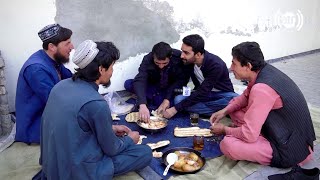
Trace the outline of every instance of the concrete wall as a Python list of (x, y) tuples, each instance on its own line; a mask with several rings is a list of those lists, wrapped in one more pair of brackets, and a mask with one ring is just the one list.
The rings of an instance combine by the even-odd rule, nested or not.
[[(111, 80), (113, 85), (107, 90), (100, 88), (100, 92), (123, 89), (123, 82), (128, 78), (132, 78), (136, 74), (143, 55), (151, 50), (152, 46), (159, 41), (166, 41), (176, 48), (180, 49), (182, 38), (191, 33), (197, 33), (203, 36), (206, 42), (206, 49), (220, 56), (230, 66), (231, 60), (230, 50), (233, 46), (243, 41), (257, 41), (261, 46), (265, 55), (266, 59), (270, 59), (320, 48), (320, 0), (309, 0), (307, 4), (304, 0), (285, 0), (281, 1), (271, 0), (254, 1), (250, 0), (227, 0), (223, 1), (201, 0), (194, 1), (170, 0), (96, 0), (89, 1), (79, 0), (32, 0), (26, 1), (12, 0), (0, 2), (0, 49), (6, 62), (6, 76), (10, 107), (10, 111), (14, 111), (14, 99), (18, 73), (25, 60), (35, 51), (41, 48), (41, 42), (37, 36), (37, 32), (45, 25), (55, 22), (72, 29), (74, 33), (72, 39), (76, 47), (84, 39), (113, 41), (119, 48), (121, 52), (121, 59), (115, 66), (114, 74)], [(68, 67), (73, 70), (74, 65), (70, 63)]]

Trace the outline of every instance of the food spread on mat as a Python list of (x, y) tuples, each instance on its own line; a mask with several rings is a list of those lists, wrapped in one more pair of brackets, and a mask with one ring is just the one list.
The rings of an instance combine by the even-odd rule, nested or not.
[[(182, 150), (177, 150), (173, 152), (178, 155), (178, 160), (170, 168), (176, 171), (184, 173), (192, 173), (202, 168), (204, 164), (203, 158), (199, 156), (194, 152), (190, 152)], [(125, 120), (128, 122), (135, 122), (141, 127), (145, 129), (156, 130), (161, 129), (167, 126), (168, 121), (156, 112), (157, 111), (152, 111), (149, 123), (144, 122), (139, 120), (139, 112), (133, 112), (126, 115)], [(213, 136), (210, 129), (195, 127), (188, 127), (184, 128), (174, 127), (174, 136), (179, 137), (188, 137), (196, 135), (200, 135), (206, 137)], [(170, 144), (170, 140), (163, 140), (156, 143), (147, 143), (147, 145), (153, 150), (152, 154), (154, 158), (161, 158), (163, 155), (163, 153), (159, 151), (159, 152), (154, 149), (166, 146)], [(143, 138), (147, 138), (147, 136), (141, 135), (138, 144), (142, 143)]]

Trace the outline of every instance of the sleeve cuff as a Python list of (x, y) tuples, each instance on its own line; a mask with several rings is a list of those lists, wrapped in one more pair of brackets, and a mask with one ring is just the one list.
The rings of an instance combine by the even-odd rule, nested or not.
[(225, 135), (231, 135), (231, 128), (227, 126), (225, 126)]
[(124, 140), (127, 145), (134, 145), (135, 144), (133, 140), (128, 136), (126, 136), (125, 135)]
[(230, 113), (235, 111), (235, 106), (231, 104), (230, 104), (226, 106), (226, 113), (229, 114), (230, 114)]

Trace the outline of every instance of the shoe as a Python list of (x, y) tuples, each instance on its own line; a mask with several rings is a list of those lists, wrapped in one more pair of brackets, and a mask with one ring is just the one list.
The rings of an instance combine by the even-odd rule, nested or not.
[(319, 174), (320, 172), (318, 168), (308, 169), (304, 169), (297, 165), (293, 167), (292, 170), (286, 173), (282, 174), (277, 174), (268, 176), (268, 179), (271, 180), (319, 180)]

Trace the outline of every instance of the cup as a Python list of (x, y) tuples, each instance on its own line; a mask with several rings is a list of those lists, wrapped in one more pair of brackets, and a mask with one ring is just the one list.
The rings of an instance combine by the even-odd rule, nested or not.
[(190, 116), (191, 125), (194, 126), (198, 126), (199, 116), (199, 114), (195, 113), (191, 113)]
[(193, 138), (193, 149), (199, 151), (203, 150), (204, 146), (204, 136), (199, 136), (195, 135)]

